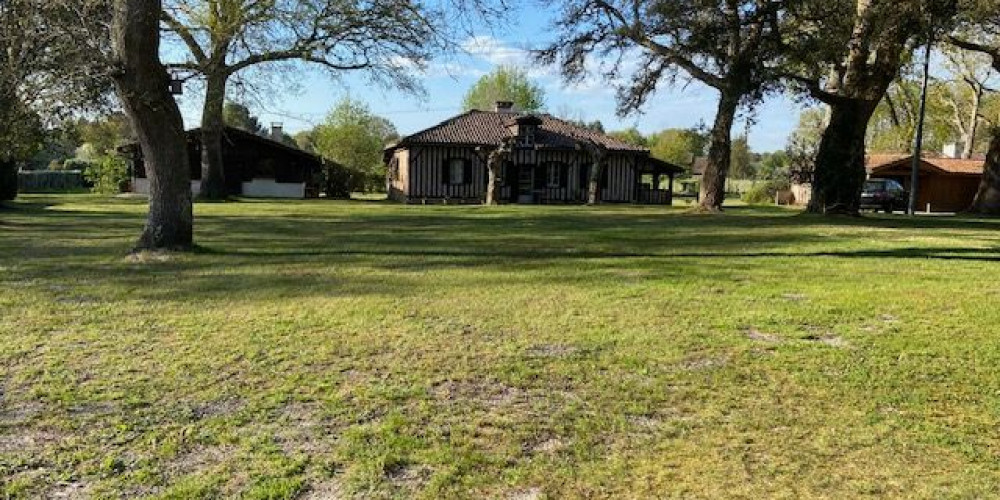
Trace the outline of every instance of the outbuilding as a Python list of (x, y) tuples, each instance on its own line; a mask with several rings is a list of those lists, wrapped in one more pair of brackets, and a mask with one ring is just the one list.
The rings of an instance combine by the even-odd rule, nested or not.
[[(225, 182), (228, 193), (248, 197), (301, 199), (319, 197), (323, 171), (323, 161), (320, 157), (281, 142), (233, 127), (226, 127), (223, 134), (222, 146)], [(134, 193), (148, 194), (149, 186), (141, 151), (136, 144), (122, 148), (129, 158), (131, 188)], [(189, 159), (191, 167), (191, 191), (196, 194), (200, 191), (201, 169), (201, 129), (194, 129), (186, 132)]]

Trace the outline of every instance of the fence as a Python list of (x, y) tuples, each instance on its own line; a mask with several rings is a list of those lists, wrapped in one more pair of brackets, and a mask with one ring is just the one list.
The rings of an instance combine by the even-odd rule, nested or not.
[(77, 191), (83, 190), (88, 187), (83, 177), (82, 172), (78, 170), (58, 171), (41, 170), (39, 171), (22, 171), (18, 172), (18, 182), (19, 192), (24, 193), (41, 193), (54, 192)]

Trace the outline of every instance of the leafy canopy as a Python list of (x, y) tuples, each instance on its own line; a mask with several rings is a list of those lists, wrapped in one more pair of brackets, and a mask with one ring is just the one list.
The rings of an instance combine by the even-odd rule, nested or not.
[(384, 185), (385, 168), (382, 159), (383, 151), (386, 143), (398, 137), (395, 127), (386, 119), (373, 114), (365, 103), (345, 97), (331, 111), (323, 124), (316, 127), (310, 135), (313, 150), (320, 155), (362, 175), (366, 179), (363, 187), (367, 190), (375, 190)]
[(545, 94), (543, 89), (528, 78), (527, 72), (514, 66), (499, 66), (492, 72), (480, 78), (468, 91), (463, 100), (463, 110), (480, 110), (484, 111), (493, 110), (497, 101), (510, 101), (514, 103), (516, 109), (527, 112), (539, 112), (545, 105)]

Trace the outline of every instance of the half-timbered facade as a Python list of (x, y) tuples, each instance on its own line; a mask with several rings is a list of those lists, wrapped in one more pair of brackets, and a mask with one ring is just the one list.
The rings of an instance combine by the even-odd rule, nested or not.
[(651, 158), (648, 150), (548, 115), (527, 115), (513, 112), (508, 103), (499, 103), (496, 111), (469, 111), (430, 128), (405, 137), (386, 150), (389, 195), (394, 200), (411, 203), (482, 203), (485, 198), (488, 180), (487, 157), (505, 141), (512, 141), (513, 149), (501, 170), (499, 201), (511, 203), (581, 203), (587, 200), (590, 173), (595, 160), (591, 145), (602, 151), (598, 199), (603, 202), (668, 204), (672, 202), (673, 178), (682, 168)]

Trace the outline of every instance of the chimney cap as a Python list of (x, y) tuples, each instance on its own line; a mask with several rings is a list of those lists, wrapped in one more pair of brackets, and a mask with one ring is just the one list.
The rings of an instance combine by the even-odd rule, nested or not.
[(496, 112), (513, 112), (514, 108), (514, 102), (507, 100), (498, 100), (495, 104), (495, 108)]

